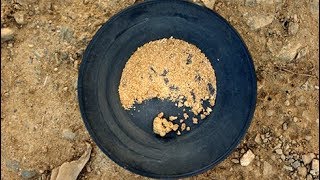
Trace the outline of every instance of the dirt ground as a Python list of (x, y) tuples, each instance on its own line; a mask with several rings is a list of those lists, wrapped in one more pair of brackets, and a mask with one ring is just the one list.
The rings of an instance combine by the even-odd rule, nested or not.
[[(78, 179), (143, 179), (143, 177), (131, 173), (117, 165), (103, 154), (93, 142), (86, 131), (79, 112), (76, 89), (78, 70), (84, 50), (99, 27), (117, 12), (135, 3), (135, 0), (2, 0), (1, 5), (1, 28), (10, 28), (14, 33), (1, 36), (1, 179), (47, 179), (52, 169), (67, 161), (79, 158), (85, 149), (85, 141), (93, 144), (93, 151), (90, 160), (80, 174)], [(253, 122), (243, 141), (229, 157), (213, 169), (190, 179), (319, 179), (319, 121), (319, 6), (319, 0), (219, 0), (213, 1), (197, 0), (197, 3), (206, 5), (220, 14), (236, 28), (246, 43), (253, 57), (258, 80), (258, 99)], [(256, 157), (248, 166), (242, 166), (239, 162), (240, 157), (250, 149)]]

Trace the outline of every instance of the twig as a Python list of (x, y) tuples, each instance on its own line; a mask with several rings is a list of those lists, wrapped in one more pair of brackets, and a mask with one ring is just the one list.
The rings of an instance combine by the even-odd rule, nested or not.
[(43, 86), (43, 88), (46, 84), (48, 77), (49, 76), (46, 76)]
[(290, 70), (284, 68), (280, 68), (280, 70), (293, 74), (297, 74), (298, 75), (311, 77), (318, 78), (317, 76), (311, 74), (299, 73), (294, 72)]

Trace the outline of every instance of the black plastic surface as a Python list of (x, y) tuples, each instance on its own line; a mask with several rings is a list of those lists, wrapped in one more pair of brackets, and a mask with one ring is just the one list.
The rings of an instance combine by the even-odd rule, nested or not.
[[(254, 66), (250, 55), (244, 43), (237, 32), (219, 15), (208, 9), (189, 2), (176, 0), (163, 0), (159, 1), (149, 1), (132, 6), (122, 11), (113, 17), (99, 29), (86, 49), (80, 69), (78, 84), (78, 96), (82, 117), (89, 133), (101, 150), (119, 165), (135, 173), (145, 176), (156, 178), (179, 178), (194, 175), (208, 170), (226, 158), (239, 143), (249, 126), (254, 112), (256, 100), (256, 80)], [(173, 134), (164, 139), (157, 136), (152, 132), (152, 119), (160, 112), (167, 114), (175, 114), (182, 112), (172, 102), (153, 99), (137, 106), (136, 110), (125, 111), (121, 105), (118, 92), (118, 88), (121, 74), (127, 60), (137, 48), (150, 41), (170, 37), (184, 40), (195, 45), (203, 51), (209, 59), (215, 70), (217, 82), (217, 94), (216, 103), (211, 114), (208, 118), (188, 132), (179, 137)]]

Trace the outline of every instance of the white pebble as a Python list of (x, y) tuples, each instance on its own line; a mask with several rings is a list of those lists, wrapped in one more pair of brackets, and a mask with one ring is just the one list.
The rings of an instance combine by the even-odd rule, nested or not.
[(266, 113), (267, 117), (268, 115), (269, 117), (274, 115), (275, 111), (273, 110), (267, 110)]
[(251, 150), (249, 150), (241, 157), (240, 162), (241, 166), (247, 166), (254, 160), (255, 156)]
[(290, 101), (288, 100), (286, 100), (285, 103), (286, 106), (290, 106)]
[(282, 149), (276, 149), (275, 152), (280, 155), (284, 153), (283, 152)]

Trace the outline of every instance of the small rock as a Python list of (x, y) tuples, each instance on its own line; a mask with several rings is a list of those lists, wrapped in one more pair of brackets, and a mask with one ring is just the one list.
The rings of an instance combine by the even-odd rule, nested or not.
[(76, 60), (74, 62), (74, 68), (78, 68), (79, 62), (80, 61)]
[(270, 138), (270, 133), (268, 131), (266, 134), (267, 139), (269, 136)]
[(268, 139), (266, 137), (264, 140), (263, 138), (263, 143), (267, 143), (268, 141)]
[(246, 22), (249, 27), (252, 29), (250, 30), (256, 30), (260, 28), (264, 27), (272, 23), (272, 22), (274, 18), (274, 16), (272, 15), (264, 15), (261, 14), (257, 15), (248, 17), (247, 22)]
[(16, 14), (15, 12), (13, 16), (16, 22), (21, 25), (26, 24), (24, 16), (25, 15), (21, 12), (16, 12)]
[(293, 117), (293, 120), (295, 123), (298, 122), (299, 119), (297, 117)]
[(310, 170), (310, 174), (314, 176), (318, 176), (319, 175), (319, 171), (315, 170)]
[(78, 176), (88, 161), (90, 157), (92, 149), (92, 146), (88, 143), (86, 143), (87, 147), (87, 149), (79, 159), (69, 162), (64, 162), (61, 166), (54, 168), (51, 172), (50, 180), (73, 180), (77, 179)]
[(306, 135), (305, 140), (310, 141), (312, 138), (312, 136), (307, 136)]
[(231, 159), (232, 162), (236, 164), (240, 163), (239, 162), (239, 160), (237, 159)]
[(296, 168), (300, 167), (300, 162), (298, 161), (296, 161), (291, 164), (293, 168), (298, 169)]
[(58, 68), (54, 68), (54, 71), (57, 72), (58, 70)]
[(288, 100), (286, 100), (285, 103), (286, 106), (290, 106), (290, 101)]
[(267, 43), (267, 45), (266, 43), (268, 50), (273, 54), (271, 55), (276, 56), (279, 51), (283, 45), (283, 44), (280, 40), (276, 39), (268, 38)]
[(296, 160), (292, 158), (291, 158), (289, 159), (288, 160), (288, 161), (290, 164), (294, 162)]
[(267, 110), (266, 113), (267, 117), (268, 115), (269, 117), (274, 115), (275, 111), (273, 110)]
[(294, 59), (297, 55), (298, 51), (301, 46), (301, 44), (299, 43), (295, 43), (291, 42), (292, 43), (288, 43), (286, 46), (282, 47), (278, 55), (276, 56), (280, 59), (278, 60), (286, 61), (290, 61)]
[(315, 172), (319, 173), (319, 160), (318, 159), (314, 159), (312, 160), (311, 169), (314, 170), (315, 170)]
[(22, 178), (26, 179), (30, 179), (36, 176), (37, 174), (35, 171), (31, 170), (23, 170), (21, 173)]
[(284, 165), (283, 168), (286, 170), (291, 171), (295, 170), (290, 166), (288, 166)]
[(314, 85), (316, 86), (313, 87), (317, 90), (319, 90), (319, 86)]
[(245, 0), (245, 5), (248, 6), (252, 6), (256, 5), (256, 0)]
[(202, 0), (202, 1), (206, 7), (212, 10), (214, 8), (215, 0)]
[(284, 131), (285, 129), (285, 132), (288, 128), (288, 127), (287, 123), (283, 123), (282, 127)]
[(14, 160), (10, 161), (12, 160), (7, 160), (6, 163), (7, 168), (8, 168), (16, 172), (18, 172), (20, 167), (20, 165), (18, 161)]
[(297, 154), (293, 154), (293, 158), (296, 160), (300, 159), (299, 158), (299, 155)]
[(260, 134), (258, 133), (255, 138), (255, 142), (258, 144), (261, 144), (262, 142)]
[(68, 89), (68, 87), (64, 87), (63, 90), (63, 91), (67, 91)]
[(86, 5), (89, 3), (89, 0), (83, 0), (83, 4)]
[(298, 18), (297, 14), (294, 14), (293, 17), (293, 22), (297, 23), (298, 22)]
[(69, 56), (67, 52), (60, 52), (60, 57), (63, 61), (64, 60), (68, 59)]
[(78, 79), (76, 79), (73, 86), (74, 89), (77, 90), (78, 84)]
[(275, 152), (280, 155), (284, 153), (283, 152), (282, 149), (276, 149)]
[(92, 171), (90, 166), (88, 164), (86, 167), (86, 171), (89, 172), (91, 172)]
[(240, 157), (240, 153), (237, 151), (234, 152), (234, 157), (239, 158)]
[(68, 42), (72, 42), (71, 41), (73, 38), (73, 34), (74, 34), (73, 30), (67, 27), (62, 27), (60, 33), (61, 31), (61, 35), (62, 39)]
[(307, 110), (305, 110), (304, 112), (303, 110), (302, 116), (303, 118), (309, 121), (311, 120), (311, 119)]
[(45, 174), (41, 174), (41, 179), (39, 180), (46, 180), (47, 179), (47, 175)]
[(311, 163), (311, 162), (315, 157), (314, 153), (307, 153), (309, 154), (302, 155), (302, 159), (304, 164), (306, 165), (310, 163)]
[(271, 165), (266, 161), (264, 161), (263, 166), (263, 175), (266, 176), (273, 174), (273, 169)]
[(77, 135), (73, 132), (72, 131), (71, 129), (64, 129), (62, 133), (63, 138), (67, 139), (68, 140), (74, 140), (76, 136)]
[(288, 33), (291, 35), (293, 35), (297, 34), (297, 33), (299, 29), (299, 24), (298, 23), (290, 22), (289, 25), (288, 29)]
[(251, 150), (249, 150), (241, 157), (240, 162), (241, 166), (247, 166), (254, 160), (255, 156)]
[(306, 178), (306, 180), (313, 180), (313, 178), (311, 174), (308, 174)]
[[(303, 88), (303, 90), (307, 91), (311, 88), (310, 87), (308, 79), (301, 87), (302, 90)], [(305, 100), (305, 99), (303, 99), (304, 102), (301, 103), (305, 103)], [(302, 95), (301, 97), (303, 97)]]
[(299, 59), (307, 55), (308, 51), (308, 48), (306, 47), (302, 48), (301, 48), (296, 57), (296, 59)]
[(307, 174), (307, 168), (303, 166), (299, 167), (297, 169), (298, 174), (303, 177), (305, 177)]
[(282, 144), (281, 143), (277, 144), (274, 148), (274, 149), (278, 149), (281, 148)]
[(12, 29), (8, 28), (1, 28), (1, 41), (5, 42), (6, 41), (13, 39), (14, 35), (14, 31)]
[(286, 158), (285, 155), (282, 154), (280, 157), (284, 162)]

